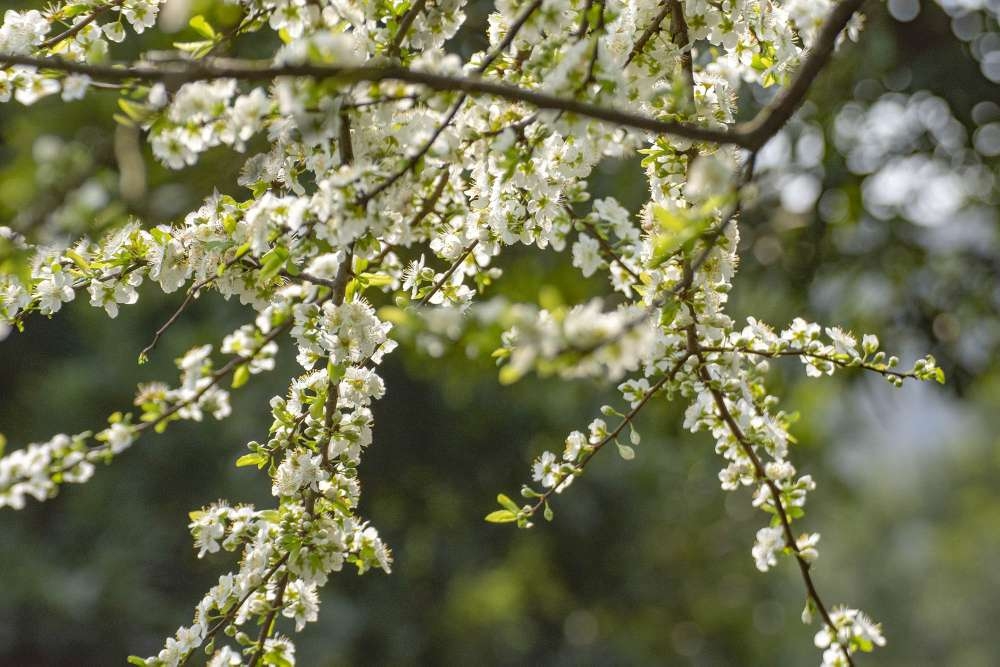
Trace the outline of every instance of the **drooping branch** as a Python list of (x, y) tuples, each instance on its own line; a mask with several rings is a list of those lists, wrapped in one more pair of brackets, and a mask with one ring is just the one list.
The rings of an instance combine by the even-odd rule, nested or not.
[[(688, 328), (688, 349), (699, 361), (698, 375), (711, 395), (719, 416), (753, 466), (756, 479), (768, 489), (774, 502), (775, 510), (779, 518), (787, 547), (795, 557), (808, 596), (815, 605), (821, 617), (832, 633), (834, 637), (838, 636), (837, 629), (815, 585), (810, 572), (811, 566), (801, 552), (791, 526), (791, 522), (781, 497), (780, 490), (775, 482), (767, 476), (764, 466), (749, 440), (729, 409), (722, 391), (716, 386), (708, 372), (703, 352), (693, 325)], [(841, 645), (841, 650), (849, 665), (853, 667), (854, 663), (845, 646)]]

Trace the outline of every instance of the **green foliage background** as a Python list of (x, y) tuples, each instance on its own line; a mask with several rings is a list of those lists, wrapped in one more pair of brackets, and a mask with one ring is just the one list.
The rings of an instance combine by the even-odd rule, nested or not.
[[(389, 395), (376, 406), (376, 442), (365, 458), (362, 510), (396, 550), (393, 575), (336, 576), (324, 591), (321, 618), (298, 639), (300, 664), (797, 665), (817, 662), (810, 630), (801, 626), (802, 588), (790, 561), (766, 577), (756, 572), (749, 551), (758, 523), (745, 494), (724, 495), (717, 486), (718, 462), (709, 440), (680, 430), (681, 406), (658, 402), (642, 415), (643, 444), (631, 464), (605, 455), (555, 504), (556, 521), (525, 532), (482, 522), (498, 491), (514, 492), (525, 479), (531, 458), (592, 418), (612, 394), (602, 385), (531, 378), (501, 388), (487, 350), (471, 359), (459, 348), (436, 360), (404, 348), (391, 356), (384, 369)], [(790, 217), (766, 199), (744, 220), (744, 262), (732, 300), (735, 313), (760, 315), (781, 326), (797, 314), (881, 336), (887, 349), (936, 354), (950, 375), (947, 387), (891, 387), (851, 374), (806, 382), (794, 362), (777, 367), (773, 382), (787, 409), (802, 412), (794, 461), (819, 480), (807, 526), (824, 534), (815, 575), (828, 600), (855, 603), (885, 623), (889, 645), (863, 664), (982, 666), (1000, 664), (994, 621), (1000, 613), (1000, 574), (990, 564), (1000, 550), (999, 372), (994, 352), (984, 342), (985, 360), (970, 365), (961, 353), (965, 328), (996, 332), (998, 246), (987, 239), (971, 254), (913, 244), (912, 225), (904, 220), (883, 221), (885, 241), (862, 252), (842, 253), (835, 238), (864, 217), (857, 178), (832, 149), (825, 157), (824, 187), (841, 189), (853, 204), (850, 216), (834, 225), (811, 213)], [(267, 432), (269, 396), (283, 392), (295, 365), (286, 349), (280, 368), (234, 393), (234, 416), (224, 423), (180, 424), (145, 440), (83, 487), (67, 487), (56, 500), (0, 514), (0, 665), (102, 665), (122, 663), (125, 654), (153, 654), (230, 562), (224, 554), (197, 560), (186, 529), (187, 512), (219, 498), (267, 504), (270, 489), (257, 470), (232, 467), (246, 442)], [(144, 289), (141, 302), (110, 321), (80, 296), (53, 320), (38, 318), (0, 344), (0, 429), (15, 447), (53, 434), (99, 428), (109, 413), (129, 407), (136, 382), (175, 377), (172, 359), (192, 345), (217, 341), (247, 316), (239, 306), (206, 293), (170, 332), (145, 367), (134, 363), (138, 352), (182, 297)], [(119, 170), (139, 176), (115, 151), (114, 96), (107, 94), (67, 106), (53, 99), (29, 109), (0, 106), (0, 221), (41, 240), (118, 222), (131, 212), (152, 224), (177, 218), (214, 188), (234, 193), (240, 160), (226, 151), (214, 151), (195, 169), (168, 174), (145, 155), (145, 187), (98, 206), (50, 214), (89, 177), (118, 190)], [(849, 45), (819, 82), (802, 116), (829, 130), (839, 105), (874, 86), (933, 91), (971, 128), (971, 107), (998, 92), (951, 34), (945, 14), (926, 2), (919, 19), (897, 24), (875, 5), (860, 45)], [(518, 299), (559, 298), (574, 304), (605, 288), (599, 281), (583, 281), (565, 258), (535, 251), (514, 251), (494, 292)], [(645, 195), (637, 161), (604, 166), (593, 180), (596, 195), (613, 194), (636, 211)], [(869, 305), (853, 287), (875, 273), (888, 281), (891, 307)], [(58, 136), (71, 148), (55, 169), (38, 165), (37, 140), (44, 135)], [(780, 254), (754, 252), (763, 237), (778, 242)], [(485, 7), (470, 8), (470, 26), (483, 25)], [(479, 46), (471, 26), (460, 45), (466, 52)], [(218, 3), (200, 2), (201, 12), (223, 12)], [(239, 47), (248, 53), (264, 46), (250, 42)]]

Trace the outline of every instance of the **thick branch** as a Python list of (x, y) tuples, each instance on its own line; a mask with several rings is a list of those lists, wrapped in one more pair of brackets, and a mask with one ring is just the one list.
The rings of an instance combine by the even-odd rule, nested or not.
[(50, 58), (5, 55), (0, 58), (0, 63), (28, 66), (91, 76), (96, 79), (112, 82), (138, 81), (163, 83), (173, 87), (196, 81), (232, 78), (247, 81), (267, 81), (283, 76), (337, 79), (346, 84), (365, 82), (398, 81), (420, 85), (438, 92), (456, 92), (494, 96), (513, 102), (523, 102), (541, 109), (566, 112), (625, 127), (660, 134), (668, 134), (693, 140), (749, 147), (749, 138), (738, 128), (715, 129), (655, 118), (492, 81), (478, 77), (453, 76), (409, 69), (396, 65), (363, 65), (351, 67), (311, 64), (272, 66), (259, 62), (222, 59), (211, 62), (184, 62), (153, 66), (145, 64), (123, 66), (91, 65)]
[(456, 92), (494, 96), (514, 102), (523, 102), (542, 109), (572, 113), (625, 127), (716, 144), (731, 144), (750, 149), (759, 148), (785, 124), (804, 99), (813, 81), (829, 60), (838, 36), (864, 0), (841, 0), (821, 29), (814, 46), (790, 85), (783, 91), (749, 123), (718, 129), (659, 119), (484, 79), (478, 76), (462, 77), (408, 69), (397, 65), (340, 66), (313, 64), (273, 66), (268, 63), (222, 59), (209, 62), (180, 62), (153, 67), (148, 64), (129, 65), (91, 65), (55, 59), (4, 54), (0, 61), (8, 65), (22, 65), (87, 75), (112, 82), (135, 80), (164, 83), (176, 86), (193, 81), (232, 78), (247, 81), (268, 81), (277, 77), (292, 76), (339, 79), (345, 83), (374, 82), (393, 80), (420, 85), (439, 92)]

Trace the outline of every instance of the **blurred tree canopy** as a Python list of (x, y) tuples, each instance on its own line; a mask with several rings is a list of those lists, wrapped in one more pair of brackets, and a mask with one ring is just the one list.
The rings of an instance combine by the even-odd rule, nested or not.
[[(791, 125), (761, 154), (761, 190), (743, 225), (741, 278), (733, 295), (733, 310), (783, 323), (798, 314), (878, 333), (910, 354), (931, 350), (950, 376), (946, 387), (907, 386), (899, 392), (862, 376), (804, 382), (791, 367), (776, 376), (788, 407), (807, 415), (795, 425), (801, 467), (825, 482), (814, 492), (813, 519), (831, 538), (814, 574), (823, 587), (886, 620), (888, 644), (875, 659), (880, 665), (1000, 665), (994, 620), (1000, 612), (1000, 576), (988, 564), (1000, 548), (1000, 430), (998, 170), (1000, 127), (996, 71), (997, 35), (976, 8), (936, 4), (869, 3), (861, 42), (838, 54)], [(321, 619), (298, 638), (300, 664), (795, 665), (815, 662), (815, 650), (796, 613), (803, 603), (790, 561), (773, 577), (757, 577), (745, 547), (756, 526), (746, 495), (718, 493), (716, 455), (709, 444), (682, 431), (680, 410), (662, 401), (641, 416), (645, 437), (640, 458), (629, 464), (610, 456), (561, 504), (559, 521), (521, 533), (482, 523), (498, 488), (517, 488), (531, 459), (593, 413), (611, 395), (598, 383), (526, 378), (514, 387), (500, 386), (489, 353), (495, 340), (458, 349), (403, 350), (386, 363), (387, 397), (376, 406), (377, 444), (366, 456), (362, 508), (397, 554), (393, 575), (339, 576), (328, 584)], [(154, 652), (217, 575), (218, 563), (197, 560), (185, 523), (188, 510), (222, 498), (264, 502), (271, 492), (251, 470), (233, 468), (231, 454), (268, 428), (267, 398), (281, 392), (295, 360), (281, 355), (277, 372), (234, 395), (234, 420), (175, 427), (143, 443), (85, 485), (17, 514), (0, 511), (0, 663), (14, 665), (119, 664), (123, 655)], [(174, 220), (216, 189), (234, 192), (239, 163), (226, 149), (211, 150), (196, 167), (169, 173), (151, 159), (136, 130), (114, 125), (115, 99), (111, 95), (71, 104), (48, 99), (26, 110), (0, 106), (0, 222), (39, 242), (112, 228), (134, 214), (150, 225)], [(172, 374), (172, 358), (240, 324), (241, 307), (209, 294), (195, 302), (146, 366), (133, 360), (182, 297), (150, 292), (113, 322), (84, 303), (69, 304), (58, 319), (34, 321), (27, 335), (12, 334), (0, 347), (0, 429), (11, 443), (89, 429), (130, 400), (135, 383)], [(508, 254), (495, 294), (576, 303), (590, 292), (576, 270), (557, 254)], [(594, 196), (612, 194), (635, 211), (646, 195), (636, 159), (603, 166), (592, 180)], [(458, 40), (464, 53), (479, 49), (487, 10), (476, 3)], [(190, 9), (223, 26), (234, 18), (225, 4), (193, 0)], [(151, 33), (141, 44), (144, 50), (192, 36), (183, 21), (175, 34)], [(244, 56), (270, 48), (251, 39), (238, 44)], [(933, 188), (945, 208), (920, 203), (921, 192)]]

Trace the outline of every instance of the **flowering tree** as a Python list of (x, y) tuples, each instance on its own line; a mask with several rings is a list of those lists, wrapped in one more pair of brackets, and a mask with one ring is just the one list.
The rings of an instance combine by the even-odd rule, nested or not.
[[(3, 236), (24, 261), (0, 277), (0, 328), (24, 330), (33, 315), (52, 316), (81, 292), (113, 318), (122, 304), (134, 304), (145, 281), (185, 296), (139, 357), (142, 364), (192, 301), (208, 290), (236, 297), (252, 311), (246, 324), (213, 344), (196, 347), (177, 360), (179, 382), (141, 385), (132, 411), (114, 413), (106, 428), (28, 445), (0, 459), (0, 508), (52, 497), (64, 483), (82, 483), (151, 430), (161, 432), (175, 421), (229, 416), (229, 392), (274, 367), (279, 344), (293, 344), (303, 371), (270, 404), (273, 426), (236, 459), (237, 466), (255, 466), (269, 476), (275, 505), (267, 508), (220, 502), (190, 513), (190, 527), (199, 557), (224, 549), (242, 553), (238, 569), (222, 576), (156, 657), (129, 659), (139, 665), (179, 665), (203, 648), (212, 665), (293, 665), (295, 649), (282, 624), (299, 631), (318, 616), (319, 590), (344, 565), (389, 571), (392, 553), (358, 512), (359, 464), (374, 435), (371, 404), (387, 391), (377, 369), (384, 356), (421, 330), (458, 341), (468, 330), (503, 329), (495, 355), (503, 384), (533, 373), (610, 378), (623, 397), (555, 450), (539, 454), (519, 504), (503, 493), (487, 521), (527, 527), (552, 518), (554, 501), (608, 445), (629, 461), (641, 442), (634, 419), (652, 400), (684, 401), (686, 429), (709, 432), (722, 459), (722, 490), (753, 489), (753, 505), (767, 515), (750, 551), (758, 570), (768, 571), (783, 557), (796, 563), (804, 588), (803, 622), (815, 622), (823, 665), (854, 665), (854, 655), (884, 644), (881, 627), (859, 610), (826, 602), (810, 575), (820, 535), (798, 530), (814, 480), (789, 462), (790, 419), (764, 385), (772, 358), (796, 357), (813, 378), (848, 369), (877, 373), (896, 386), (908, 379), (944, 381), (931, 356), (903, 370), (875, 339), (797, 319), (779, 331), (754, 318), (738, 324), (724, 310), (736, 270), (739, 214), (753, 197), (756, 153), (789, 121), (844, 36), (857, 37), (861, 0), (721, 0), (539, 0), (499, 2), (489, 20), (488, 48), (464, 61), (444, 48), (465, 21), (461, 1), (239, 0), (240, 20), (223, 30), (198, 15), (190, 23), (203, 39), (125, 62), (111, 45), (155, 26), (158, 0), (80, 0), (56, 3), (44, 11), (7, 11), (0, 32), (0, 101), (29, 105), (50, 94), (70, 101), (114, 89), (121, 98), (118, 122), (144, 129), (157, 160), (181, 170), (213, 146), (248, 152), (239, 180), (247, 198), (214, 195), (173, 226), (144, 227), (138, 219), (104, 236), (57, 248), (35, 247), (7, 229)], [(607, 293), (566, 309), (490, 299), (500, 253), (516, 244), (565, 252), (583, 275), (607, 274)], [(650, 201), (635, 214), (610, 197), (591, 202), (586, 179), (601, 161), (642, 153)], [(281, 39), (267, 60), (233, 59), (222, 54), (244, 35), (271, 30)], [(759, 110), (741, 93), (752, 88), (773, 93)]]

